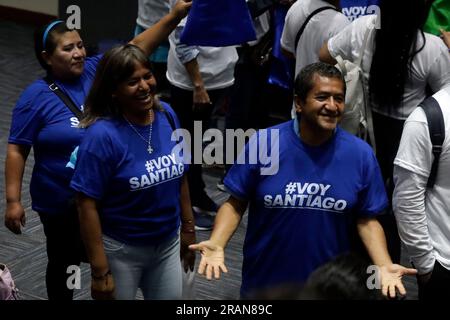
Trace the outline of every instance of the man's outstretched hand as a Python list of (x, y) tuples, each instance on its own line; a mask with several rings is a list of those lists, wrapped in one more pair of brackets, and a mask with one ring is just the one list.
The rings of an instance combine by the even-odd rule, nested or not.
[(381, 284), (381, 289), (383, 296), (392, 299), (396, 298), (396, 292), (398, 291), (401, 296), (406, 295), (406, 291), (402, 282), (402, 277), (405, 275), (416, 275), (418, 270), (410, 268), (406, 268), (398, 264), (390, 264), (380, 267)]
[(228, 271), (224, 263), (224, 252), (223, 248), (209, 241), (204, 241), (197, 244), (190, 245), (188, 249), (198, 251), (201, 253), (201, 259), (198, 270), (198, 274), (204, 274), (208, 280), (211, 280), (213, 275), (215, 279), (220, 279), (220, 272), (228, 273)]

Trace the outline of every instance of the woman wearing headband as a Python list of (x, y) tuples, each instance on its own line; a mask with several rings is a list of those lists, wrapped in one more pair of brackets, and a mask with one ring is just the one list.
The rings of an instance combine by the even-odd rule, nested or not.
[[(48, 261), (46, 279), (48, 298), (71, 300), (74, 292), (67, 287), (67, 280), (70, 275), (67, 268), (72, 265), (79, 265), (85, 250), (80, 240), (77, 213), (73, 201), (74, 193), (69, 186), (73, 172), (72, 153), (80, 143), (84, 133), (83, 129), (78, 128), (80, 118), (69, 107), (56, 93), (61, 92), (72, 101), (75, 107), (82, 111), (84, 102), (93, 81), (100, 56), (88, 58), (81, 38), (77, 31), (68, 29), (64, 21), (55, 21), (35, 32), (35, 54), (40, 64), (47, 72), (46, 80), (40, 79), (31, 84), (20, 97), (13, 112), (11, 128), (9, 137), (5, 170), (6, 174), (6, 196), (7, 206), (5, 214), (5, 224), (13, 233), (21, 234), (21, 226), (25, 226), (25, 211), (21, 201), (22, 180), (26, 161), (32, 146), (35, 160), (30, 186), (32, 209), (39, 213), (47, 240), (47, 249)], [(130, 42), (150, 54), (186, 14), (191, 4), (189, 0), (180, 0), (175, 8), (158, 23), (135, 38)]]

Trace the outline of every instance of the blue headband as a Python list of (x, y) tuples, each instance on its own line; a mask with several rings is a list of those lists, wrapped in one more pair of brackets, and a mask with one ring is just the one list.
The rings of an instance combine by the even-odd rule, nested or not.
[(48, 35), (52, 28), (56, 25), (60, 23), (61, 23), (65, 22), (61, 20), (57, 20), (48, 25), (43, 35), (43, 49), (45, 49), (45, 46)]

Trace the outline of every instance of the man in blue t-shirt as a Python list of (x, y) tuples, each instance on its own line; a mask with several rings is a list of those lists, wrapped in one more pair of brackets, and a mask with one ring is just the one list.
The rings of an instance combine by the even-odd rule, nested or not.
[[(248, 297), (257, 292), (282, 285), (295, 285), (304, 283), (312, 271), (340, 254), (350, 250), (350, 234), (356, 224), (358, 233), (372, 260), (379, 267), (383, 295), (394, 297), (397, 289), (401, 295), (406, 293), (400, 278), (405, 274), (415, 274), (415, 270), (393, 264), (387, 251), (383, 230), (375, 217), (387, 207), (387, 199), (379, 167), (371, 148), (365, 142), (336, 126), (344, 110), (345, 83), (341, 74), (335, 67), (322, 63), (316, 63), (303, 68), (295, 82), (295, 101), (298, 120), (289, 121), (267, 130), (262, 130), (253, 136), (226, 177), (224, 183), (231, 195), (227, 202), (220, 208), (210, 240), (189, 247), (202, 252), (202, 259), (199, 266), (199, 273), (205, 273), (208, 279), (220, 277), (220, 271), (227, 272), (224, 262), (224, 248), (239, 224), (245, 210), (249, 205), (248, 226), (244, 245), (241, 296)], [(256, 162), (255, 155), (260, 157)]]

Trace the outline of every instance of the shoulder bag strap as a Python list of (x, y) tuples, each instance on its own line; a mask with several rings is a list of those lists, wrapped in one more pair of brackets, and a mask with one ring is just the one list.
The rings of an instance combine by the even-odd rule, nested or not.
[(424, 111), (427, 118), (429, 132), (432, 145), (432, 152), (434, 157), (430, 173), (427, 184), (427, 188), (432, 188), (435, 182), (437, 173), (440, 155), (442, 151), (442, 147), (445, 137), (445, 126), (442, 111), (440, 107), (438, 102), (433, 97), (429, 97), (420, 104), (420, 106)]
[(49, 77), (45, 77), (44, 79), (48, 85), (49, 89), (56, 94), (71, 111), (80, 121), (83, 117), (83, 114), (81, 110), (77, 107), (70, 97), (66, 94), (57, 86), (55, 82), (50, 79)]
[(308, 16), (303, 24), (299, 30), (296, 36), (295, 41), (295, 52), (297, 49), (298, 43), (303, 32), (306, 27), (306, 26), (313, 16), (325, 10), (331, 9), (336, 11), (338, 10), (334, 7), (328, 6), (324, 6), (326, 7), (322, 7), (315, 10)]

